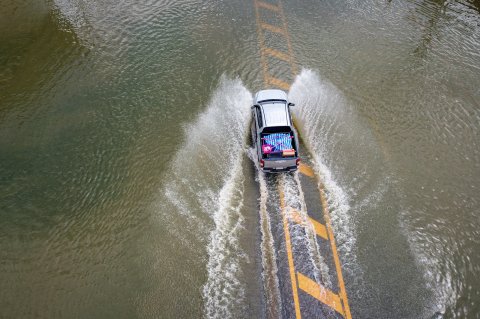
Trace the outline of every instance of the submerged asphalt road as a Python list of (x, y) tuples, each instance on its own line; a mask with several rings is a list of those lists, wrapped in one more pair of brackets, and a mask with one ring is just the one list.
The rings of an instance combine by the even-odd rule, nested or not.
[[(474, 1), (401, 1), (381, 3), (367, 0), (345, 2), (281, 1), (285, 19), (276, 17), (275, 2), (264, 2), (261, 20), (279, 28), (286, 23), (290, 44), (278, 29), (265, 27), (265, 47), (284, 50), (287, 56), (260, 47), (255, 2), (149, 1), (110, 1), (55, 0), (44, 3), (22, 0), (5, 2), (0, 17), (0, 269), (0, 317), (20, 318), (128, 318), (271, 317), (296, 313), (277, 178), (260, 178), (249, 156), (248, 125), (252, 94), (266, 86), (289, 86), (295, 120), (303, 141), (306, 159), (323, 183), (352, 318), (477, 318), (479, 307), (479, 204), (480, 148), (479, 77), (480, 59), (479, 4)], [(321, 236), (306, 236), (305, 226), (288, 221), (299, 306), (305, 318), (328, 312), (313, 295), (305, 292), (309, 283), (299, 272), (338, 293), (339, 289), (328, 247)], [(324, 224), (317, 182), (304, 174), (284, 176), (285, 207), (294, 207)], [(276, 259), (273, 277), (266, 273), (262, 256)], [(273, 79), (265, 78), (265, 62)], [(264, 238), (270, 224), (271, 241)], [(296, 70), (290, 70), (293, 53)], [(261, 255), (269, 246), (271, 254)]]

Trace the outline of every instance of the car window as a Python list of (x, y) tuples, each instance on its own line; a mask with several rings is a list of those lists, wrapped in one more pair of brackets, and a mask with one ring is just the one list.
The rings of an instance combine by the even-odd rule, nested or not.
[(260, 107), (258, 107), (256, 108), (257, 116), (257, 120), (258, 126), (259, 128), (263, 127), (262, 115), (261, 112)]

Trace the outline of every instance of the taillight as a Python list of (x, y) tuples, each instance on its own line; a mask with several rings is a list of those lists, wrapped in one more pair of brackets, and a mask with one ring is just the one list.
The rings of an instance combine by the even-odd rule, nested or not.
[(260, 167), (263, 168), (264, 166), (264, 161), (262, 158), (260, 161)]
[(296, 165), (298, 166), (301, 160), (302, 159), (298, 158), (296, 160)]

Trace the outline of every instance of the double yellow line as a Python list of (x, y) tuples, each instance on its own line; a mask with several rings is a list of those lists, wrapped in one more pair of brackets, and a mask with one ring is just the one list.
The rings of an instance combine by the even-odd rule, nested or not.
[[(301, 164), (298, 170), (304, 175), (317, 179), (325, 223), (325, 225), (309, 217), (305, 222), (299, 213), (286, 206), (284, 192), (284, 177), (280, 176), (278, 187), (286, 246), (293, 300), (296, 318), (301, 319), (301, 311), (299, 297), (299, 289), (333, 309), (347, 319), (351, 319), (351, 315), (340, 263), (330, 219), (324, 186), (317, 174), (307, 165)], [(257, 30), (261, 56), (261, 62), (263, 70), (264, 84), (267, 88), (273, 86), (289, 91), (290, 84), (272, 75), (269, 71), (268, 59), (269, 57), (289, 63), (292, 76), (296, 76), (297, 70), (293, 56), (293, 52), (288, 30), (287, 21), (280, 0), (275, 3), (256, 0), (254, 1), (257, 24)], [(317, 236), (329, 241), (337, 274), (339, 293), (337, 294), (324, 287), (320, 284), (295, 270), (292, 246), (289, 228), (289, 220), (294, 223), (301, 224), (309, 223), (314, 230)], [(265, 46), (265, 31), (282, 36), (286, 42), (286, 52)], [(278, 26), (264, 22), (261, 18), (262, 9), (275, 14), (281, 22)]]
[[(290, 84), (270, 74), (268, 62), (267, 60), (269, 56), (286, 62), (289, 64), (292, 75), (296, 75), (297, 71), (290, 39), (288, 32), (288, 26), (281, 2), (278, 0), (277, 4), (273, 4), (258, 0), (254, 0), (255, 11), (256, 15), (258, 40), (260, 45), (261, 55), (261, 62), (263, 70), (264, 84), (267, 86), (275, 86), (285, 90), (289, 90)], [(266, 42), (265, 31), (271, 32), (282, 36), (286, 41), (286, 47), (287, 51), (283, 52), (276, 49), (267, 47), (265, 44)], [(281, 23), (280, 25), (273, 25), (262, 21), (261, 16), (261, 10), (265, 10), (273, 12), (278, 16)]]

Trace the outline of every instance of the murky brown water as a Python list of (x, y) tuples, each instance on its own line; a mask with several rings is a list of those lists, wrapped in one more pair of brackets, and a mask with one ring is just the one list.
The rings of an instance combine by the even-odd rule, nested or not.
[[(258, 201), (260, 188), (253, 165), (246, 154), (247, 129), (251, 94), (263, 87), (259, 56), (253, 2), (151, 1), (102, 1), (62, 0), (43, 3), (11, 0), (4, 2), (0, 22), (0, 318), (134, 318), (263, 317), (266, 303), (262, 295)], [(333, 222), (353, 318), (478, 318), (480, 311), (480, 199), (478, 192), (480, 185), (480, 3), (473, 1), (376, 1), (364, 0), (315, 2), (283, 1), (296, 60), (302, 69), (291, 88), (290, 97), (297, 105), (294, 111), (302, 138), (325, 178)]]

